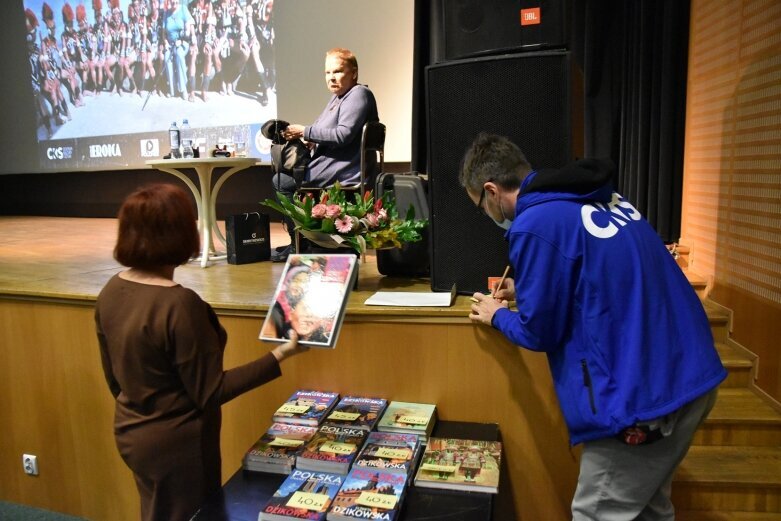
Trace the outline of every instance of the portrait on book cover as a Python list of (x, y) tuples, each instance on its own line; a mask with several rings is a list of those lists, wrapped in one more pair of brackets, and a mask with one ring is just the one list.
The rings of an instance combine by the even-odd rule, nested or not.
[(300, 254), (290, 256), (281, 277), (266, 319), (262, 327), (260, 336), (261, 340), (280, 341), (288, 340), (291, 329), (298, 333), (300, 343), (323, 347), (333, 347), (343, 318), (344, 307), (351, 288), (356, 255), (336, 255)]

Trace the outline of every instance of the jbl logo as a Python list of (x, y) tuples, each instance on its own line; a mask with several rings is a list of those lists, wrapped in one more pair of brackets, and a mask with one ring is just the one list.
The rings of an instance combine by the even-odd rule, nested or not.
[(539, 7), (534, 7), (536, 8), (521, 9), (520, 14), (520, 21), (522, 26), (540, 24), (541, 22), (541, 16)]

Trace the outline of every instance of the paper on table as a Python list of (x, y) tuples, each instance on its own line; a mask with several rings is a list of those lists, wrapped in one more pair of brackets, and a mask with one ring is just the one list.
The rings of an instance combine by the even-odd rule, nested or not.
[(451, 306), (456, 293), (455, 284), (450, 292), (407, 292), (379, 291), (375, 293), (364, 302), (365, 305), (386, 306), (413, 307), (447, 307)]

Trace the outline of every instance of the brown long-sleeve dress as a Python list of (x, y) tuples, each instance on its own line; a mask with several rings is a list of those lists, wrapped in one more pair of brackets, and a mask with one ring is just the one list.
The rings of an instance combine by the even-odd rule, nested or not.
[(221, 484), (220, 433), (222, 404), (280, 375), (279, 363), (270, 353), (246, 365), (223, 371), (223, 352), (228, 337), (212, 308), (193, 291), (180, 286), (166, 287), (128, 281), (116, 275), (106, 285), (98, 296), (95, 317), (103, 367), (110, 390), (116, 401), (114, 430), (117, 446), (122, 457), (134, 474), (140, 495), (142, 518), (146, 521), (167, 521), (188, 520), (208, 496), (219, 492)]

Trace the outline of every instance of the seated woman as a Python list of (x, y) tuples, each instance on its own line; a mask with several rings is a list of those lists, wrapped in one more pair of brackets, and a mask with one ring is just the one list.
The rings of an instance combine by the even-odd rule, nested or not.
[[(286, 140), (302, 139), (311, 145), (312, 158), (306, 170), (304, 184), (311, 187), (329, 187), (337, 181), (344, 185), (357, 184), (360, 178), (360, 157), (361, 135), (364, 124), (369, 121), (379, 121), (376, 100), (367, 86), (358, 83), (358, 64), (355, 55), (347, 49), (335, 48), (326, 52), (325, 65), (325, 78), (327, 87), (333, 94), (320, 116), (310, 125), (290, 124), (282, 133)], [(278, 172), (273, 178), (274, 189), (290, 197), (298, 186), (291, 176)], [(294, 246), (293, 224), (286, 221), (292, 244), (273, 253), (272, 261), (284, 262)]]

